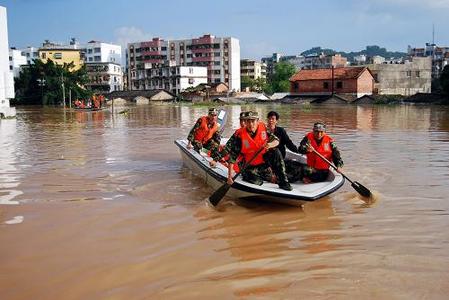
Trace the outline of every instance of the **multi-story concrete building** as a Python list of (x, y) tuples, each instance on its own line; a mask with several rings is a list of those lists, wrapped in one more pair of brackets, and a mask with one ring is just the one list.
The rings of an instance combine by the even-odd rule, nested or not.
[(0, 117), (11, 117), (15, 116), (15, 108), (10, 108), (10, 99), (13, 99), (15, 97), (14, 88), (14, 84), (13, 75), (9, 67), (9, 62), (8, 55), (9, 51), (8, 40), (7, 17), (7, 12), (5, 7), (0, 6)]
[(25, 55), (23, 55), (22, 51), (14, 48), (9, 49), (9, 67), (10, 71), (12, 71), (14, 77), (18, 77), (20, 73), (21, 67), (21, 66), (26, 65), (27, 65), (27, 59)]
[(22, 55), (26, 57), (27, 63), (28, 64), (33, 64), (33, 60), (35, 59), (39, 59), (39, 57), (38, 48), (29, 46), (29, 47), (21, 49), (22, 53)]
[(254, 60), (246, 59), (242, 59), (240, 63), (240, 67), (241, 77), (247, 77), (251, 79), (266, 78), (266, 64), (264, 63), (258, 62)]
[(425, 48), (413, 48), (410, 46), (408, 46), (408, 57), (430, 57), (432, 62), (432, 78), (439, 78), (440, 75), (443, 69), (449, 62), (449, 47), (440, 47), (433, 43), (426, 43)]
[(332, 67), (337, 68), (341, 68), (347, 66), (348, 62), (347, 63), (347, 58), (343, 57), (339, 54), (330, 55), (326, 55), (323, 53), (320, 54), (305, 56), (304, 65), (304, 69), (317, 69), (330, 68)]
[(81, 54), (82, 52), (82, 57), (85, 63), (100, 63), (98, 62), (107, 63), (109, 62), (114, 63), (121, 65), (122, 53), (121, 46), (97, 41), (89, 41), (88, 43), (80, 46)]
[(222, 38), (209, 35), (205, 35), (200, 38), (176, 40), (165, 40), (158, 38), (154, 38), (150, 41), (132, 43), (128, 44), (127, 50), (128, 54), (127, 64), (129, 81), (129, 89), (134, 90), (144, 90), (150, 87), (150, 78), (149, 74), (153, 68), (160, 68), (166, 66), (195, 66), (207, 68), (207, 73), (208, 83), (216, 83), (223, 82), (227, 84), (231, 90), (240, 91), (240, 49), (239, 40), (231, 37)]
[(123, 73), (120, 65), (116, 63), (108, 62), (102, 62), (98, 63), (86, 63), (86, 70), (88, 74), (89, 79), (89, 83), (86, 84), (86, 87), (89, 88), (96, 93), (107, 93), (115, 91), (119, 91), (123, 90)]
[(274, 70), (275, 66), (280, 60), (282, 56), (280, 53), (273, 53), (272, 56), (268, 57), (264, 57), (261, 59), (262, 63), (266, 64), (267, 68), (267, 77), (271, 77), (274, 73)]
[(148, 70), (147, 73), (148, 76), (147, 81), (147, 89), (164, 89), (176, 95), (182, 92), (188, 88), (195, 87), (201, 84), (208, 84), (208, 71), (207, 67), (188, 66), (165, 66), (167, 67), (153, 68)]
[(419, 93), (431, 93), (431, 82), (432, 78), (431, 74), (432, 66), (432, 62), (431, 57), (411, 57), (411, 61), (407, 60), (400, 63), (387, 63), (366, 65), (372, 73), (375, 79), (374, 90), (375, 93), (387, 95), (388, 94), (410, 96)]
[(73, 62), (74, 66), (71, 70), (78, 70), (82, 66), (84, 62), (82, 58), (80, 49), (79, 49), (77, 44), (73, 41), (70, 45), (64, 45), (48, 42), (50, 41), (45, 41), (42, 46), (38, 51), (40, 60), (45, 63), (49, 60), (52, 60), (55, 64), (62, 65), (65, 63), (68, 64)]
[(301, 55), (292, 55), (288, 56), (282, 56), (280, 59), (280, 61), (284, 61), (289, 63), (295, 66), (296, 70), (300, 70), (300, 69), (304, 68), (305, 62), (305, 57)]

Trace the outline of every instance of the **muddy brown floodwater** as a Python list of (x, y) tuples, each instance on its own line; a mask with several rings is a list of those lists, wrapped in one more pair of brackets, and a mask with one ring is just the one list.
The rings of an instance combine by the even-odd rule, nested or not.
[(128, 106), (129, 112), (122, 114), (105, 111), (88, 113), (64, 111), (58, 108), (18, 108), (16, 120), (0, 120), (0, 299), (303, 299), (447, 299), (449, 290), (449, 108), (437, 106), (301, 106), (279, 105), (226, 106), (230, 115), (224, 135), (229, 135), (237, 125), (240, 109), (254, 109), (264, 116), (272, 108), (281, 114), (280, 125), (285, 127), (296, 145), (316, 120), (324, 120), (343, 155), (345, 174), (369, 188), (376, 195), (374, 203), (366, 204), (348, 184), (329, 196), (300, 208), (226, 198), (221, 211), (209, 209), (203, 201), (214, 191), (184, 167), (174, 140), (186, 136), (196, 119), (207, 112), (207, 107), (167, 105), (155, 106)]

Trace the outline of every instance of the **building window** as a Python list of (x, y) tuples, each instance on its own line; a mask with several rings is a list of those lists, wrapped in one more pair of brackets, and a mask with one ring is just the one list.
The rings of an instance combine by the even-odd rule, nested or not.
[(299, 83), (298, 82), (294, 82), (294, 90), (295, 92), (299, 92)]
[(336, 83), (336, 88), (338, 89), (342, 89), (343, 87), (343, 82), (339, 81)]
[(418, 79), (420, 76), (420, 71), (416, 71), (415, 74)]
[(46, 53), (42, 53), (42, 58), (45, 59), (46, 59)]
[(95, 62), (97, 62), (101, 61), (101, 56), (95, 56), (94, 59)]
[(329, 87), (329, 83), (327, 82), (323, 82), (323, 87), (324, 89), (328, 89)]
[(411, 77), (411, 71), (406, 71), (406, 75), (407, 77)]
[(87, 53), (90, 54), (92, 54), (92, 49), (88, 49)]
[(54, 53), (53, 56), (55, 59), (62, 59), (62, 53)]
[(12, 56), (9, 56), (9, 61), (12, 61)]
[(92, 62), (93, 60), (92, 56), (91, 58), (90, 56), (88, 59), (89, 62)]
[(94, 52), (96, 53), (100, 53), (101, 52), (101, 48), (94, 48)]

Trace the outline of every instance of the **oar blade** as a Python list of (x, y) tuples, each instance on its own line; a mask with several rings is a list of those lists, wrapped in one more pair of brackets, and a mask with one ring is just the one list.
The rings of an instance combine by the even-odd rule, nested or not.
[(369, 189), (368, 189), (364, 186), (356, 181), (354, 181), (351, 185), (359, 194), (365, 197), (370, 197), (371, 195), (371, 193)]
[(208, 198), (210, 203), (214, 206), (217, 206), (218, 204), (221, 200), (224, 197), (231, 186), (227, 183), (225, 183), (219, 188)]

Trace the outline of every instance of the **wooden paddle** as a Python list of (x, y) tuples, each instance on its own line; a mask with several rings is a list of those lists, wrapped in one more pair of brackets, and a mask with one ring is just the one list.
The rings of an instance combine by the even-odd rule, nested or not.
[[(217, 206), (222, 199), (226, 194), (232, 185), (228, 184), (227, 180), (223, 185), (214, 192), (208, 199), (210, 203), (214, 206)], [(233, 176), (232, 181), (234, 182), (239, 175), (244, 171), (245, 171), (250, 164), (258, 155), (265, 147), (266, 145), (265, 143), (254, 155), (244, 166), (238, 173)]]
[[(370, 197), (371, 195), (371, 193), (369, 189), (368, 189), (364, 186), (356, 181), (353, 181), (346, 176), (346, 175), (341, 172), (340, 173), (344, 178), (350, 182), (352, 187), (361, 195), (365, 197)], [(337, 171), (337, 167), (334, 165), (322, 155), (318, 152), (312, 147), (314, 153), (317, 155), (327, 163), (333, 168)]]

